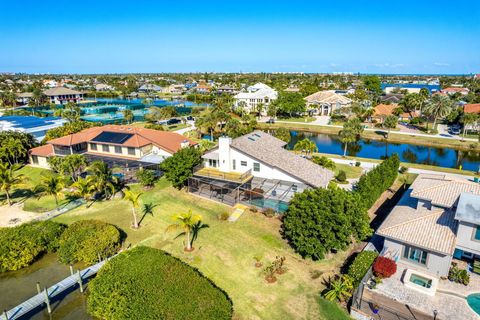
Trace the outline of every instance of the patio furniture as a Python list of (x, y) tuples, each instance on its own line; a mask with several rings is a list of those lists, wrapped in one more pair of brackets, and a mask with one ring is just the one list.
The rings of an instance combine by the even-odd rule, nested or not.
[(244, 199), (246, 200), (251, 199), (262, 199), (265, 197), (263, 196), (264, 192), (265, 191), (259, 188), (255, 188), (251, 190), (245, 190), (244, 195), (245, 195)]

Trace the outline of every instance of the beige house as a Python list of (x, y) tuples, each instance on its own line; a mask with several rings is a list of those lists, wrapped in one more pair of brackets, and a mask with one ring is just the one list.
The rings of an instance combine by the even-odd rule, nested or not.
[(324, 91), (320, 91), (306, 97), (305, 99), (306, 101), (307, 111), (320, 115), (327, 116), (331, 115), (334, 111), (339, 110), (342, 108), (349, 107), (351, 106), (352, 100), (344, 96), (337, 93), (333, 90), (328, 90)]
[(56, 87), (45, 90), (44, 93), (48, 98), (49, 102), (54, 104), (61, 105), (71, 102), (78, 103), (84, 99), (84, 93), (78, 91), (63, 87)]

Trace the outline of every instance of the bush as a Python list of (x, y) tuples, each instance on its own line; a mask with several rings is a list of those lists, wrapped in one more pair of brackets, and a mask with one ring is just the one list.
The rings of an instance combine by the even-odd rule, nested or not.
[(396, 272), (397, 268), (396, 262), (393, 260), (382, 256), (378, 256), (380, 257), (377, 257), (373, 265), (373, 271), (375, 275), (381, 278), (388, 278), (392, 276)]
[(58, 239), (66, 227), (61, 224), (49, 221), (35, 222), (21, 225), (17, 227), (0, 229), (0, 272), (16, 270), (26, 267), (32, 263), (43, 254), (47, 252), (53, 252), (59, 247)]
[(355, 165), (356, 167), (360, 167), (361, 166), (361, 162), (357, 161), (356, 161)]
[(400, 172), (402, 174), (407, 172), (408, 170), (408, 168), (404, 166), (401, 166), (399, 170), (399, 174)]
[(395, 154), (381, 163), (367, 173), (361, 176), (357, 184), (355, 192), (359, 194), (364, 203), (366, 208), (370, 208), (381, 195), (386, 190), (391, 187), (397, 177), (400, 161), (397, 154)]
[(358, 254), (353, 262), (348, 269), (348, 274), (352, 279), (354, 286), (357, 286), (365, 275), (372, 264), (377, 257), (378, 253), (374, 251), (363, 251)]
[(466, 270), (460, 269), (458, 267), (456, 263), (452, 263), (452, 265), (449, 271), (448, 278), (451, 281), (465, 285), (469, 285), (470, 277)]
[(81, 220), (70, 225), (62, 235), (59, 242), (58, 256), (61, 262), (65, 263), (86, 262), (84, 263), (92, 264), (98, 261), (98, 257), (105, 258), (110, 256), (117, 252), (121, 242), (121, 235), (119, 230), (113, 225), (104, 222), (93, 220)]
[(228, 219), (230, 216), (229, 212), (225, 211), (223, 212), (222, 213), (218, 215), (218, 219), (224, 221), (228, 220)]
[(147, 129), (151, 129), (160, 131), (164, 131), (165, 130), (163, 126), (164, 125), (162, 125), (155, 123), (149, 123), (145, 125), (146, 130)]
[(275, 210), (271, 208), (264, 208), (266, 209), (262, 210), (262, 214), (266, 216), (266, 217), (270, 217), (270, 218), (275, 216)]
[(175, 153), (173, 156), (166, 159), (160, 165), (162, 170), (165, 174), (166, 179), (172, 183), (175, 188), (180, 189), (184, 186), (190, 177), (192, 176), (193, 168), (201, 163), (201, 151), (193, 148), (184, 148)]
[(107, 319), (210, 319), (226, 320), (232, 318), (232, 303), (228, 296), (212, 282), (195, 269), (189, 266), (180, 260), (160, 250), (146, 247), (137, 247), (123, 253), (111, 260), (101, 269), (96, 278), (91, 281), (87, 301), (87, 311), (96, 318)]
[(313, 156), (312, 159), (313, 162), (323, 167), (328, 169), (333, 170), (337, 167), (336, 166), (334, 161), (324, 156)]
[(141, 169), (137, 171), (136, 176), (139, 181), (140, 184), (144, 187), (152, 187), (154, 184), (157, 178), (154, 171), (152, 170), (145, 169)]
[(336, 179), (340, 182), (345, 182), (347, 179), (346, 172), (342, 170), (340, 170), (336, 177)]

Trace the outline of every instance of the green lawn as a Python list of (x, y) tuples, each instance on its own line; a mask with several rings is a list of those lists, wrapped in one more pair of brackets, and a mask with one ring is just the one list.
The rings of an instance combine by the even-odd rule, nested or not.
[[(154, 215), (145, 217), (139, 230), (130, 229), (132, 217), (130, 204), (123, 200), (112, 200), (94, 204), (88, 209), (83, 206), (56, 218), (57, 222), (70, 223), (82, 219), (96, 219), (115, 224), (127, 233), (126, 244), (142, 244), (165, 250), (198, 269), (228, 293), (233, 302), (235, 319), (342, 319), (346, 317), (338, 305), (319, 300), (319, 293), (324, 289), (323, 278), (333, 274), (345, 260), (347, 253), (338, 253), (321, 262), (308, 261), (295, 254), (286, 242), (281, 237), (279, 230), (281, 223), (278, 219), (265, 217), (259, 213), (245, 213), (235, 224), (217, 219), (219, 214), (226, 211), (231, 212), (231, 208), (173, 189), (165, 179), (161, 179), (155, 188), (144, 192), (141, 198), (142, 203), (151, 202), (158, 205), (154, 210)], [(209, 228), (201, 230), (198, 240), (194, 244), (195, 250), (191, 253), (183, 253), (183, 237), (175, 239), (176, 234), (166, 234), (165, 229), (172, 222), (171, 218), (173, 214), (185, 212), (191, 210), (202, 215), (204, 223), (208, 224)], [(285, 256), (288, 272), (280, 276), (277, 283), (267, 284), (261, 274), (261, 269), (254, 267), (254, 255), (262, 255), (265, 263), (272, 261), (277, 256)], [(312, 277), (313, 270), (324, 273), (318, 278)], [(131, 186), (135, 190), (139, 190), (140, 186)]]
[(335, 163), (336, 167), (334, 171), (336, 177), (340, 171), (341, 170), (345, 171), (347, 178), (348, 179), (360, 178), (363, 169), (360, 167), (353, 166), (346, 164)]
[(278, 118), (278, 121), (293, 122), (305, 122), (307, 123), (312, 122), (316, 119), (313, 117), (291, 117), (289, 118)]

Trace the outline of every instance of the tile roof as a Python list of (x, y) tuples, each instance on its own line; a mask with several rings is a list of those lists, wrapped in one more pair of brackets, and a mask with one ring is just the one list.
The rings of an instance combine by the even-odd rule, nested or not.
[(48, 89), (44, 91), (44, 94), (48, 96), (67, 95), (73, 95), (82, 94), (82, 92), (81, 92), (64, 87), (53, 87), (55, 88)]
[(30, 155), (34, 155), (38, 156), (45, 157), (53, 156), (54, 154), (53, 146), (49, 144), (48, 144), (41, 146), (30, 149), (29, 152)]
[(127, 147), (135, 147), (137, 148), (152, 144), (171, 153), (174, 153), (180, 149), (182, 141), (187, 141), (191, 146), (196, 145), (196, 143), (179, 134), (173, 132), (161, 131), (151, 129), (141, 128), (131, 126), (109, 125), (104, 126), (89, 128), (77, 133), (51, 140), (46, 143), (50, 144), (68, 146), (90, 141), (103, 132), (108, 132), (129, 133), (133, 136), (120, 145)]
[(464, 112), (467, 113), (475, 113), (480, 114), (480, 103), (476, 103), (478, 104), (465, 104), (464, 107)]
[(396, 104), (380, 104), (376, 106), (375, 105), (373, 117), (374, 116), (388, 116), (393, 114), (393, 110), (397, 108), (399, 106)]
[(245, 135), (235, 139), (231, 142), (231, 147), (256, 159), (268, 165), (276, 168), (296, 178), (313, 187), (326, 187), (334, 175), (331, 171), (320, 166), (283, 148), (286, 143), (262, 131), (257, 130), (250, 134)]
[(328, 90), (324, 91), (320, 91), (310, 95), (304, 98), (307, 102), (307, 103), (328, 104), (334, 104), (338, 103), (343, 104), (349, 104), (353, 101), (352, 100), (342, 95), (338, 94), (333, 90)]
[(469, 89), (468, 88), (456, 87), (450, 87), (442, 89), (442, 92), (447, 93), (465, 92), (469, 93)]

